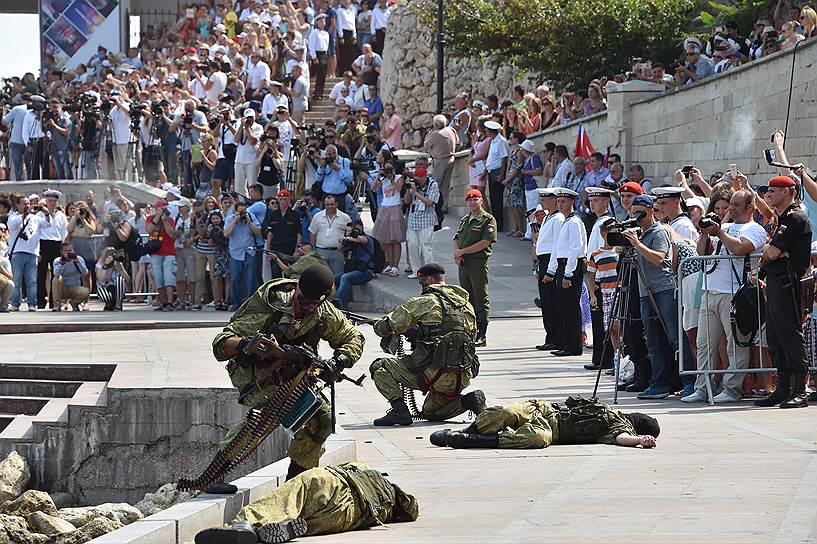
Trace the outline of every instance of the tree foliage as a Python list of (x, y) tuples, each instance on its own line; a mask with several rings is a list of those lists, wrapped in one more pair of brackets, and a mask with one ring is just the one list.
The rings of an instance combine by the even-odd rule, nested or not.
[[(695, 0), (448, 0), (445, 4), (445, 31), (448, 44), (463, 55), (476, 56), (487, 53), (496, 54), (519, 66), (541, 74), (557, 86), (583, 85), (593, 78), (629, 70), (631, 57), (662, 59), (677, 57), (685, 28), (696, 5)], [(436, 17), (436, 1), (422, 0), (415, 7), (424, 23), (434, 29)]]

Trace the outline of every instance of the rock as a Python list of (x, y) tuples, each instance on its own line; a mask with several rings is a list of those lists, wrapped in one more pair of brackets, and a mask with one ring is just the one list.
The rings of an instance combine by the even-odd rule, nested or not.
[(49, 493), (54, 503), (57, 508), (65, 508), (71, 506), (75, 502), (70, 494), (61, 492), (53, 492)]
[(159, 512), (173, 505), (187, 500), (192, 497), (191, 493), (179, 491), (174, 483), (170, 483), (162, 486), (154, 493), (147, 493), (142, 501), (135, 505), (145, 517)]
[(0, 464), (0, 503), (15, 499), (21, 495), (25, 490), (30, 480), (30, 472), (27, 461), (16, 452), (12, 451)]
[(16, 499), (12, 501), (7, 501), (0, 506), (0, 512), (11, 515), (25, 517), (29, 514), (36, 511), (40, 511), (50, 515), (57, 516), (58, 512), (50, 496), (45, 492), (33, 490), (26, 491)]
[(58, 512), (59, 517), (71, 523), (76, 527), (82, 527), (93, 519), (103, 517), (114, 520), (123, 525), (129, 524), (143, 517), (139, 509), (126, 503), (105, 503), (97, 506), (93, 506), (72, 508), (63, 508)]
[(41, 544), (47, 541), (49, 537), (46, 535), (35, 533), (30, 533), (25, 519), (23, 517), (0, 514), (0, 544)]
[(124, 526), (121, 523), (115, 520), (100, 516), (92, 519), (80, 528), (70, 533), (56, 536), (53, 540), (53, 544), (82, 544), (89, 541), (120, 528)]
[(77, 529), (74, 525), (62, 518), (51, 516), (42, 512), (33, 512), (27, 516), (28, 525), (37, 532), (50, 536), (72, 532)]

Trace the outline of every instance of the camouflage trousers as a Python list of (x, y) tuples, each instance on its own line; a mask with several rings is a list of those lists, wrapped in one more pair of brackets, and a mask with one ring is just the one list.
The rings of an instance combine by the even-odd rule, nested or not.
[[(446, 371), (442, 373), (432, 386), (432, 390), (428, 391), (420, 414), (423, 419), (434, 421), (442, 421), (451, 418), (466, 412), (461, 403), (461, 393), (470, 383), (470, 374), (466, 371), (458, 373)], [(422, 384), (423, 376), (430, 382), (437, 376), (438, 370), (429, 368), (418, 375), (413, 370), (408, 368), (401, 358), (395, 357), (377, 358), (370, 366), (371, 377), (381, 394), (390, 402), (404, 397), (400, 385), (415, 390), (427, 390), (426, 386)]]
[(545, 406), (530, 401), (513, 403), (506, 406), (498, 406), (490, 407), (477, 416), (474, 424), (480, 434), (498, 434), (499, 440), (499, 447), (503, 449), (536, 449), (549, 447), (558, 437), (558, 427), (556, 417), (556, 413), (551, 410), (549, 405)]
[[(288, 450), (288, 456), (292, 461), (305, 468), (318, 467), (320, 457), (325, 453), (325, 442), (332, 430), (330, 405), (324, 401), (319, 409), (293, 437)], [(261, 409), (280, 386), (276, 384), (268, 384), (261, 387), (257, 386), (241, 400), (241, 404), (250, 408)], [(240, 392), (246, 385), (254, 382), (252, 369), (231, 364), (227, 366), (233, 384)], [(243, 420), (232, 428), (220, 443), (218, 448), (223, 449), (244, 427), (245, 421)]]

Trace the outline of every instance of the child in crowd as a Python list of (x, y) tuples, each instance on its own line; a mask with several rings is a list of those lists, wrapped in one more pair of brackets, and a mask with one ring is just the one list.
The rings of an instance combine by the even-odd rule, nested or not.
[[(609, 329), (615, 294), (618, 284), (617, 268), (618, 264), (618, 253), (608, 242), (607, 237), (609, 226), (614, 220), (601, 224), (600, 233), (604, 242), (602, 247), (593, 251), (587, 265), (588, 272), (587, 287), (591, 308), (599, 308), (600, 301), (603, 312), (603, 320), (605, 333)], [(601, 290), (602, 300), (598, 301), (595, 294), (596, 289)], [(611, 333), (611, 342), (614, 347), (618, 341)]]

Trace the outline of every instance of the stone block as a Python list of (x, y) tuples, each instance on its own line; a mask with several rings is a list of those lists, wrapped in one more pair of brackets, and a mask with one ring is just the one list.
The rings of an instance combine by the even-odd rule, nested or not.
[(225, 508), (226, 500), (222, 498), (203, 499), (197, 497), (187, 502), (175, 505), (168, 509), (147, 518), (148, 521), (173, 522), (176, 526), (177, 542), (184, 542), (193, 541), (195, 534), (206, 528), (220, 526), (225, 522)]
[(176, 531), (176, 524), (172, 521), (162, 521), (140, 520), (132, 524), (102, 536), (90, 541), (89, 544), (177, 544)]

